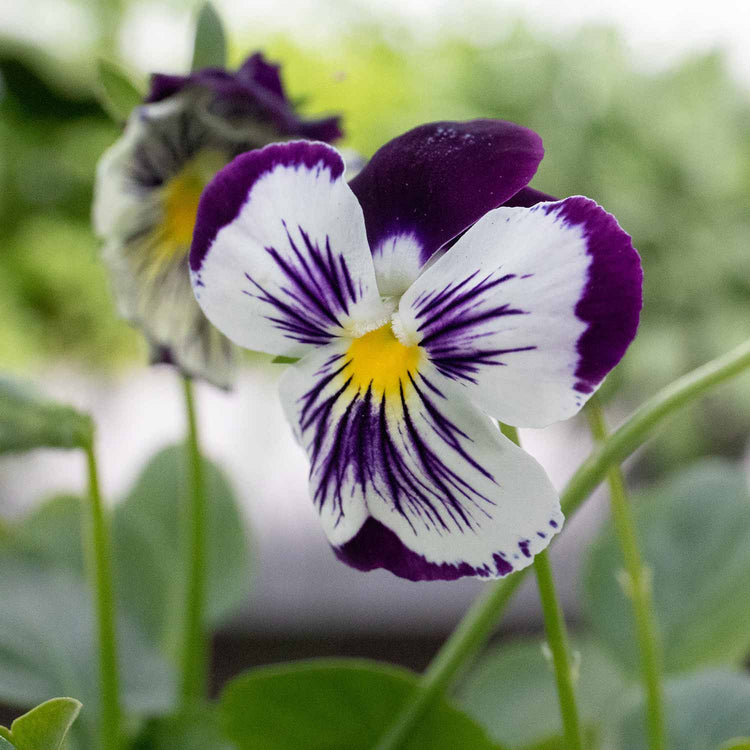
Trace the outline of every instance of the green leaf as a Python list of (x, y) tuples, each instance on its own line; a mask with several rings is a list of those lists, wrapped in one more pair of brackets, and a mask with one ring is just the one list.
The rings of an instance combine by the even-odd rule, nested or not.
[(84, 555), (81, 538), (81, 509), (82, 499), (72, 495), (57, 495), (38, 507), (13, 527), (11, 549), (22, 550), (34, 559), (49, 563), (54, 566), (74, 570), (83, 574), (84, 566)]
[(737, 737), (729, 740), (721, 745), (720, 750), (750, 750), (750, 738), (744, 737)]
[(299, 358), (290, 357), (280, 355), (271, 360), (271, 364), (293, 364), (299, 361)]
[(192, 63), (191, 68), (194, 71), (209, 67), (225, 68), (226, 62), (226, 40), (222, 22), (212, 3), (208, 2), (203, 5), (198, 13)]
[[(665, 669), (672, 672), (709, 665), (738, 663), (750, 646), (750, 585), (750, 497), (745, 477), (737, 466), (722, 460), (715, 459), (701, 462), (664, 484), (634, 498), (636, 522), (644, 560), (652, 568), (654, 607), (662, 634)], [(639, 667), (630, 605), (621, 582), (623, 563), (613, 531), (609, 526), (592, 547), (585, 573), (585, 604), (589, 620), (611, 652), (635, 675)]]
[[(713, 750), (727, 740), (750, 733), (750, 677), (744, 674), (721, 670), (709, 670), (683, 677), (672, 678), (665, 684), (666, 712), (668, 723), (668, 746), (681, 750)], [(617, 750), (647, 750), (648, 744), (644, 731), (643, 700), (638, 698), (619, 715), (609, 728), (606, 736), (608, 749)]]
[(8, 737), (17, 750), (59, 750), (70, 728), (81, 710), (81, 702), (71, 698), (53, 698), (43, 703), (15, 720), (12, 724)]
[(219, 725), (218, 713), (213, 703), (200, 707), (192, 707), (188, 716), (170, 716), (151, 722), (135, 744), (136, 750), (195, 750), (236, 750), (236, 746), (223, 735)]
[[(185, 583), (182, 546), (181, 520), (187, 486), (186, 449), (182, 446), (171, 446), (157, 453), (149, 462), (126, 499), (115, 507), (112, 524), (118, 606), (139, 624), (151, 641), (171, 653), (176, 645), (170, 641), (177, 624), (174, 619), (180, 611)], [(250, 566), (246, 532), (230, 486), (222, 471), (214, 464), (205, 459), (204, 471), (209, 499), (207, 525), (207, 618), (210, 625), (216, 626), (248, 599), (250, 586)], [(27, 559), (85, 575), (80, 536), (82, 499), (60, 495), (47, 502), (10, 529), (7, 540), (0, 539), (0, 551), (22, 552)]]
[[(456, 698), (459, 706), (489, 731), (492, 738), (514, 747), (554, 748), (560, 740), (561, 726), (554, 675), (548, 658), (544, 655), (542, 641), (525, 639), (501, 643), (489, 650), (478, 662), (460, 685)], [(583, 723), (592, 727), (599, 722), (608, 705), (624, 688), (622, 671), (592, 639), (573, 641), (572, 649), (578, 669), (577, 694), (580, 714)]]
[(0, 727), (0, 750), (17, 750), (9, 741), (2, 736), (3, 727)]
[[(55, 569), (8, 553), (0, 554), (0, 632), (3, 636), (0, 651), (0, 702), (21, 706), (34, 705), (57, 695), (69, 695), (81, 700), (85, 707), (73, 730), (76, 742), (85, 747), (93, 747), (98, 706), (98, 676), (95, 650), (96, 630), (89, 588), (79, 574), (69, 570)], [(167, 712), (174, 704), (175, 678), (167, 663), (147, 640), (141, 628), (125, 613), (120, 613), (117, 624), (123, 700), (128, 710), (137, 715), (153, 715)]]
[[(220, 698), (219, 708), (222, 725), (226, 734), (242, 750), (347, 750), (373, 747), (417, 685), (417, 677), (407, 670), (374, 662), (341, 659), (301, 662), (252, 670), (230, 682)], [(402, 750), (455, 750), (460, 747), (475, 750), (500, 750), (470, 718), (443, 699), (418, 723)]]
[(121, 123), (126, 121), (132, 111), (142, 103), (145, 93), (144, 88), (135, 83), (123, 67), (106, 58), (100, 57), (97, 61), (97, 67), (99, 88), (98, 93), (102, 105), (115, 122)]
[(44, 398), (29, 385), (0, 374), (0, 455), (6, 453), (26, 451), (44, 447), (55, 448), (83, 448), (91, 441), (93, 427), (90, 418), (69, 407), (57, 404)]
[[(115, 545), (115, 567), (118, 595), (130, 613), (136, 615), (154, 642), (162, 644), (170, 653), (177, 645), (169, 640), (175, 634), (175, 618), (182, 609), (181, 604), (186, 583), (181, 525), (188, 487), (187, 452), (183, 445), (164, 448), (150, 460), (125, 501), (116, 507), (113, 526)], [(207, 520), (207, 565), (206, 616), (210, 625), (217, 625), (248, 599), (250, 587), (250, 567), (246, 532), (232, 490), (223, 472), (213, 463), (204, 458), (204, 473), (209, 501)]]

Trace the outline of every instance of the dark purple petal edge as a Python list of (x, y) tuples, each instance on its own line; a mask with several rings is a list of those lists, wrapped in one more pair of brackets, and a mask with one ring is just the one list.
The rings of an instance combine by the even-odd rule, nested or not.
[(329, 142), (341, 138), (340, 118), (336, 116), (321, 119), (305, 120), (297, 115), (284, 90), (280, 75), (280, 66), (267, 62), (259, 51), (247, 58), (238, 71), (232, 72), (219, 68), (204, 68), (184, 76), (155, 73), (151, 77), (149, 93), (144, 100), (146, 104), (160, 101), (179, 92), (188, 86), (200, 86), (212, 90), (217, 97), (231, 98), (235, 101), (245, 102), (249, 113), (261, 112), (272, 122), (282, 135), (297, 136)]
[(266, 89), (271, 93), (288, 102), (283, 86), (280, 73), (281, 67), (278, 63), (269, 63), (260, 52), (255, 52), (249, 56), (241, 66), (237, 72), (237, 77), (241, 79), (256, 83)]
[(269, 145), (261, 149), (241, 154), (218, 172), (204, 190), (199, 203), (190, 254), (190, 266), (193, 271), (198, 271), (213, 241), (220, 229), (233, 221), (246, 201), (255, 182), (263, 175), (280, 166), (292, 166), (312, 169), (318, 166), (329, 171), (332, 181), (341, 177), (344, 171), (344, 162), (336, 150), (324, 144), (301, 141), (293, 141), (286, 143)]
[(420, 259), (424, 264), (435, 251), (458, 235), (490, 210), (500, 206), (526, 186), (535, 173), (544, 153), (541, 138), (528, 128), (500, 120), (480, 119), (467, 122), (438, 122), (422, 125), (392, 140), (379, 149), (350, 184), (362, 207), (371, 248), (376, 254), (380, 245), (390, 237), (407, 234), (415, 236), (421, 245)]
[[(423, 556), (407, 548), (396, 534), (375, 518), (369, 517), (353, 538), (341, 546), (333, 547), (333, 551), (339, 560), (360, 571), (368, 571), (379, 568), (383, 568), (400, 577), (413, 581), (444, 580), (455, 580), (462, 577), (474, 576), (486, 577), (490, 575), (489, 567), (477, 568), (465, 562), (457, 564), (445, 563), (440, 564), (430, 562)], [(493, 561), (496, 569), (491, 574), (503, 576), (513, 571), (513, 567), (502, 556), (496, 554)]]
[(178, 92), (187, 86), (195, 84), (220, 86), (233, 84), (242, 84), (257, 89), (261, 88), (284, 102), (288, 102), (280, 76), (280, 65), (267, 62), (261, 52), (256, 52), (249, 56), (235, 73), (219, 68), (211, 67), (192, 72), (187, 75), (179, 75), (155, 73), (151, 76), (150, 89), (144, 103), (158, 102)]
[(541, 202), (546, 202), (557, 201), (557, 198), (543, 192), (527, 186), (507, 200), (503, 205), (505, 207), (531, 207)]
[(544, 207), (547, 212), (556, 212), (562, 222), (582, 226), (587, 245), (587, 252), (591, 258), (586, 286), (575, 310), (576, 317), (589, 325), (576, 343), (579, 359), (575, 375), (577, 382), (574, 387), (578, 392), (591, 393), (610, 370), (618, 364), (636, 334), (642, 305), (642, 288), (643, 274), (639, 255), (633, 246), (631, 238), (620, 226), (614, 217), (588, 198), (576, 196)]

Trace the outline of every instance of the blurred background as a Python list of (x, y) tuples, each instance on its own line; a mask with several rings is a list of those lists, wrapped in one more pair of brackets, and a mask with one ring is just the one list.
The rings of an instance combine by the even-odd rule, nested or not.
[[(368, 157), (382, 143), (416, 124), (437, 119), (504, 118), (540, 132), (547, 152), (533, 186), (561, 197), (580, 193), (592, 197), (617, 216), (644, 258), (645, 304), (639, 336), (603, 390), (613, 423), (674, 378), (741, 342), (748, 334), (750, 287), (750, 4), (720, 0), (709, 3), (521, 0), (471, 3), (469, 9), (449, 2), (333, 2), (214, 0), (230, 34), (230, 55), (236, 65), (255, 48), (282, 63), (285, 84), (305, 114), (342, 113), (347, 145)], [(171, 370), (146, 367), (146, 350), (140, 335), (118, 320), (89, 220), (93, 177), (98, 157), (119, 135), (96, 99), (95, 57), (103, 52), (145, 78), (150, 71), (183, 72), (189, 67), (195, 6), (178, 0), (0, 0), (0, 369), (35, 379), (47, 393), (93, 413), (98, 425), (104, 490), (113, 503), (125, 495), (153, 452), (184, 437), (180, 382)], [(307, 463), (285, 423), (275, 393), (282, 366), (248, 357), (233, 393), (199, 387), (199, 409), (205, 449), (228, 472), (251, 537), (250, 593), (243, 611), (226, 623), (217, 640), (216, 665), (222, 676), (249, 664), (321, 654), (376, 656), (421, 668), (482, 586), (479, 582), (411, 584), (380, 570), (364, 575), (340, 565), (330, 553), (306, 492)], [(744, 377), (686, 411), (628, 465), (632, 485), (646, 485), (705, 454), (741, 460), (750, 426), (750, 380)], [(48, 451), (0, 459), (0, 515), (16, 519), (55, 492), (81, 492), (85, 477), (78, 457)], [(522, 438), (561, 488), (590, 447), (581, 419), (542, 431), (523, 431)], [(577, 572), (583, 547), (605, 512), (599, 497), (572, 524), (553, 554), (565, 604), (574, 622), (578, 613)], [(516, 601), (504, 628), (532, 630), (539, 627), (533, 586)]]

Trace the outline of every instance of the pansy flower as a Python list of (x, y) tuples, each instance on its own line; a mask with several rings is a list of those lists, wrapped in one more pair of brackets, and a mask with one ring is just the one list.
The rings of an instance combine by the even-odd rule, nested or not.
[(158, 361), (171, 361), (188, 374), (202, 376), (219, 385), (228, 385), (233, 346), (204, 318), (191, 292), (187, 261), (200, 193), (216, 172), (240, 153), (277, 141), (301, 137), (330, 142), (341, 135), (337, 118), (309, 121), (297, 116), (283, 89), (278, 68), (256, 52), (235, 73), (209, 67), (186, 76), (153, 74), (150, 90), (143, 104), (132, 112), (121, 139), (103, 155), (97, 170), (93, 214), (96, 231), (105, 240), (104, 257), (110, 268), (120, 315), (141, 327), (152, 346), (152, 356)]
[(302, 141), (272, 145), (238, 157), (215, 177), (202, 196), (189, 263), (197, 301), (214, 324), (240, 346), (301, 359), (283, 374), (280, 389), (286, 414), (311, 462), (310, 489), (330, 544), (340, 559), (362, 571), (382, 567), (411, 580), (502, 576), (526, 566), (560, 529), (563, 521), (558, 497), (540, 464), (500, 433), (496, 420), (522, 427), (541, 427), (574, 415), (623, 355), (638, 325), (642, 278), (639, 257), (615, 218), (584, 196), (554, 201), (527, 187), (543, 155), (540, 137), (527, 129), (497, 120), (420, 126), (385, 145), (349, 185), (344, 179), (344, 161), (330, 145)]

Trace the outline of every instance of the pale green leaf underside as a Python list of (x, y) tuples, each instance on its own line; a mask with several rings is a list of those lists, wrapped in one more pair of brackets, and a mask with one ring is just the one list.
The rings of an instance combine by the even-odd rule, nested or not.
[[(632, 497), (643, 559), (652, 572), (654, 606), (663, 640), (665, 669), (669, 672), (679, 672), (704, 666), (739, 663), (750, 647), (750, 585), (750, 496), (746, 479), (740, 468), (728, 461), (713, 459), (702, 461), (658, 487)], [(585, 604), (588, 618), (613, 656), (625, 666), (634, 677), (638, 675), (639, 659), (635, 641), (631, 606), (621, 583), (622, 558), (612, 529), (608, 526), (592, 547), (584, 577)]]
[(2, 732), (17, 750), (59, 750), (71, 726), (80, 712), (82, 706), (80, 702), (71, 698), (54, 698), (43, 703), (15, 720), (12, 725), (10, 731), (5, 730)]
[(70, 407), (58, 404), (47, 399), (40, 394), (29, 384), (0, 374), (0, 454), (28, 451), (39, 448), (83, 448), (90, 442), (92, 433), (92, 423), (88, 416), (80, 413)]

